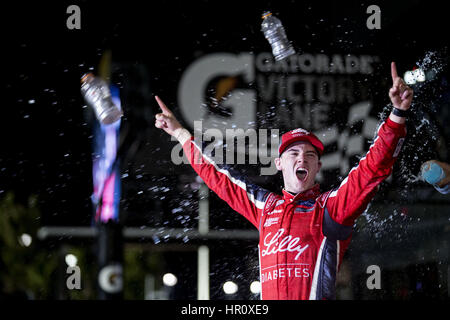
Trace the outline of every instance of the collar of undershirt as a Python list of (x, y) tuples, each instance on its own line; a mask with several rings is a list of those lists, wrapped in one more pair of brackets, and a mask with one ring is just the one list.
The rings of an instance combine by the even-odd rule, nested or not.
[(284, 199), (291, 202), (293, 201), (304, 200), (308, 200), (317, 198), (320, 194), (320, 188), (319, 184), (315, 184), (314, 186), (309, 189), (304, 191), (297, 194), (294, 194), (284, 189), (282, 190)]

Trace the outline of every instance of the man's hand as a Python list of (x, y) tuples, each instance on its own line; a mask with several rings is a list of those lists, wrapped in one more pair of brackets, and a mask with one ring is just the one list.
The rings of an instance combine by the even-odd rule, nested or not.
[(389, 91), (389, 96), (395, 108), (407, 111), (410, 108), (413, 96), (413, 90), (405, 84), (402, 78), (398, 76), (396, 67), (395, 62), (391, 62), (391, 72), (393, 84), (392, 88)]
[(173, 114), (164, 103), (158, 96), (155, 96), (155, 98), (160, 107), (162, 111), (162, 113), (160, 113), (156, 114), (155, 126), (158, 128), (162, 129), (167, 133), (172, 136), (175, 136), (176, 132), (178, 129), (182, 129), (182, 127)]
[(174, 137), (183, 145), (186, 140), (190, 139), (190, 133), (185, 129), (181, 125), (170, 110), (158, 96), (154, 96), (163, 113), (156, 114), (155, 119), (155, 126), (160, 129), (163, 129), (165, 132)]

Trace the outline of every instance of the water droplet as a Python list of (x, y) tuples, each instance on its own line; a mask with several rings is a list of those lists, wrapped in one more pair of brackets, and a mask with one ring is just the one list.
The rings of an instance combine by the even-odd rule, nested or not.
[(161, 242), (161, 241), (155, 234), (154, 236), (153, 234), (152, 239), (155, 245), (156, 244), (157, 244)]

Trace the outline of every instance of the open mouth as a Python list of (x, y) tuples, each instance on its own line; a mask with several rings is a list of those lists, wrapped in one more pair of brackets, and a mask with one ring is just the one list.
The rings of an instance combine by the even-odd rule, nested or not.
[(299, 180), (304, 181), (305, 181), (308, 174), (308, 171), (306, 169), (300, 168), (296, 170), (296, 176), (297, 176)]

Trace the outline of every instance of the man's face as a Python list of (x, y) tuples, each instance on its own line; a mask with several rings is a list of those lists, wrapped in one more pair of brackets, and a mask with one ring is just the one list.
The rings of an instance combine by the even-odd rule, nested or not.
[(296, 194), (309, 189), (315, 184), (315, 177), (322, 165), (319, 159), (316, 149), (308, 142), (301, 141), (292, 144), (283, 152), (280, 158), (276, 158), (275, 162), (277, 169), (282, 171), (285, 190)]

